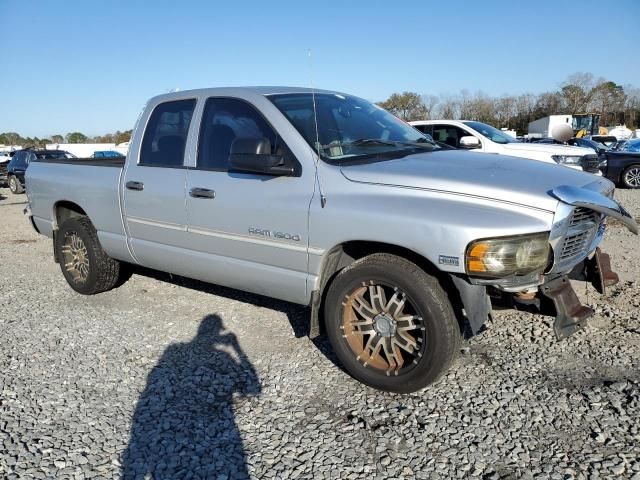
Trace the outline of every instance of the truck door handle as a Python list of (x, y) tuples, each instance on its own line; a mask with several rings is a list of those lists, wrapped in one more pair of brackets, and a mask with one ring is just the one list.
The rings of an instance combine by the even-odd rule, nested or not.
[(130, 190), (142, 191), (144, 189), (144, 185), (142, 182), (134, 181), (128, 181), (126, 184), (126, 188)]
[(189, 193), (191, 197), (198, 198), (214, 199), (215, 197), (215, 191), (208, 189), (195, 187), (191, 189)]

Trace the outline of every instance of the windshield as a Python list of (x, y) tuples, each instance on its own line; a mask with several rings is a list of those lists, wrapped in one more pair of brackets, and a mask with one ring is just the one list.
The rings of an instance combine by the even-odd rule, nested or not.
[(440, 148), (433, 141), (417, 130), (380, 107), (357, 97), (339, 94), (317, 93), (297, 93), (295, 94), (278, 94), (268, 96), (269, 100), (282, 112), (311, 146), (320, 153), (322, 159), (331, 163), (343, 163), (348, 161), (372, 158), (393, 158), (406, 155), (422, 150), (434, 150)]
[(512, 137), (504, 132), (484, 123), (472, 121), (465, 121), (464, 124), (474, 130), (488, 139), (494, 142), (499, 144), (516, 143), (517, 141)]

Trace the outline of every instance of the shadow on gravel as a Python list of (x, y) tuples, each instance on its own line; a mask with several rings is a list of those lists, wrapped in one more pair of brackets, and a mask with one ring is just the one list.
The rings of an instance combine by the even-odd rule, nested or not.
[[(301, 338), (309, 336), (310, 318), (311, 313), (310, 308), (260, 295), (207, 283), (135, 265), (128, 264), (128, 270), (122, 277), (118, 286), (122, 285), (134, 274), (144, 276), (194, 290), (262, 307), (283, 312), (287, 317), (296, 338)], [(326, 335), (322, 335), (312, 340), (315, 347), (337, 367), (344, 371), (343, 365), (339, 362), (330, 345)]]
[(119, 286), (124, 283), (134, 274), (140, 275), (194, 290), (262, 307), (282, 312), (286, 315), (297, 339), (308, 336), (309, 330), (310, 308), (286, 302), (255, 294), (187, 278), (135, 265), (128, 264), (129, 270), (122, 278)]
[(138, 401), (134, 415), (129, 443), (122, 457), (122, 479), (229, 478), (248, 479), (246, 456), (241, 436), (234, 419), (233, 400), (235, 393), (243, 397), (260, 395), (261, 387), (256, 372), (241, 348), (234, 333), (224, 331), (222, 319), (216, 315), (209, 315), (202, 320), (196, 336), (189, 342), (170, 345), (149, 375), (146, 386)]

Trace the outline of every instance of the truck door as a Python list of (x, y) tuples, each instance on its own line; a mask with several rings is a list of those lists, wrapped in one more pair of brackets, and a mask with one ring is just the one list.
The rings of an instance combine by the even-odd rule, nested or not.
[[(314, 192), (315, 172), (312, 168), (302, 169), (282, 138), (265, 118), (252, 104), (237, 98), (212, 97), (205, 102), (199, 134), (195, 169), (188, 169), (186, 202), (189, 220), (188, 237), (189, 249), (200, 254), (201, 261), (192, 275), (207, 281), (258, 293), (267, 293), (271, 296), (299, 303), (305, 302), (306, 292), (309, 205)], [(274, 176), (229, 172), (228, 165), (233, 141), (241, 138), (265, 138), (269, 140), (273, 154), (283, 154), (299, 167), (293, 176)]]
[[(185, 148), (196, 103), (196, 99), (181, 99), (158, 104), (153, 110), (147, 121), (143, 139), (138, 143), (139, 155), (132, 151), (124, 173), (122, 194), (123, 202), (123, 213), (127, 228), (130, 245), (137, 260), (144, 266), (181, 273), (172, 268), (167, 262), (168, 257), (179, 261), (180, 249), (184, 248), (187, 227), (185, 200), (186, 169), (184, 166)], [(144, 126), (144, 119), (140, 120), (138, 128)], [(134, 142), (132, 149), (136, 147)]]

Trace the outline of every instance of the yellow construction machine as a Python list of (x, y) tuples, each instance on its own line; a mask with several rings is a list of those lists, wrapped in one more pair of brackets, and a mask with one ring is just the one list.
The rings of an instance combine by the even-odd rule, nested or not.
[(581, 114), (576, 114), (572, 115), (572, 126), (575, 138), (582, 138), (591, 135), (608, 135), (608, 130), (604, 127), (600, 127), (600, 114), (592, 113), (583, 113)]

